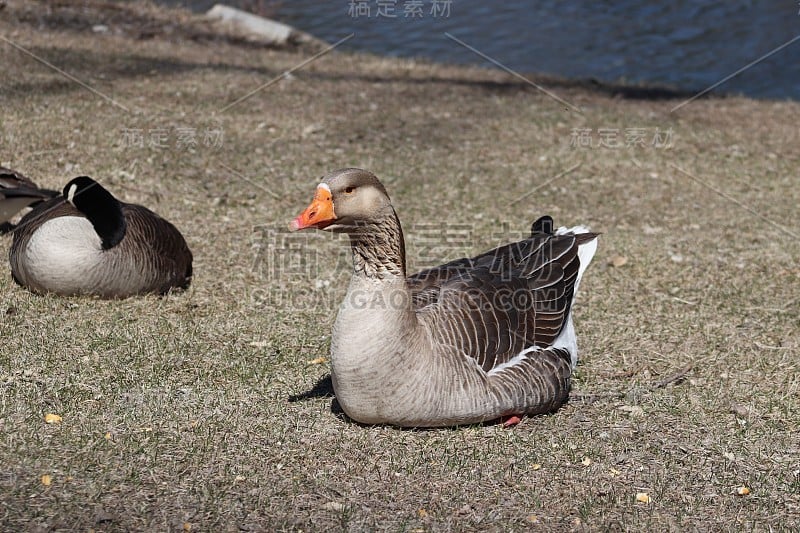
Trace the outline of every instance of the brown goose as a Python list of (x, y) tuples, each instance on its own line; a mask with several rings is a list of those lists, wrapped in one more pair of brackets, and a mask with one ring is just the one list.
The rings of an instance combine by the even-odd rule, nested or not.
[(473, 258), (460, 259), (407, 277), (401, 225), (384, 187), (373, 174), (360, 169), (343, 169), (324, 176), (309, 207), (289, 224), (291, 229), (317, 228), (349, 235), (353, 258), (353, 273), (347, 295), (340, 307), (331, 339), (332, 382), (338, 402), (349, 417), (363, 423), (382, 423), (411, 427), (447, 426), (472, 423), (551, 411), (567, 400), (572, 370), (577, 361), (577, 345), (571, 315), (572, 303), (582, 275), (597, 248), (596, 235), (581, 227), (553, 230), (551, 217), (543, 217), (533, 224), (530, 238), (497, 248)]
[(59, 195), (59, 192), (39, 188), (34, 182), (15, 170), (0, 166), (0, 233), (5, 233), (14, 228), (9, 221), (25, 208)]
[(17, 283), (37, 293), (54, 293), (62, 295), (90, 294), (108, 298), (120, 298), (143, 293), (164, 293), (173, 288), (187, 288), (192, 274), (192, 255), (181, 233), (169, 222), (142, 206), (120, 202), (107, 190), (89, 177), (82, 176), (71, 180), (64, 188), (63, 195), (37, 206), (21, 220), (15, 231), (10, 253), (12, 276)]

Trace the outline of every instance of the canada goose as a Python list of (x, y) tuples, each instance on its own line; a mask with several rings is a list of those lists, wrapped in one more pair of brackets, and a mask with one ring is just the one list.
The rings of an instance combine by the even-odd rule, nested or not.
[(6, 233), (14, 228), (10, 221), (14, 216), (25, 208), (59, 195), (57, 191), (41, 189), (32, 181), (17, 171), (0, 166), (0, 233)]
[(575, 291), (597, 247), (596, 235), (581, 227), (553, 230), (550, 216), (535, 221), (530, 238), (494, 249), (473, 258), (463, 258), (407, 277), (403, 235), (399, 221), (384, 187), (374, 175), (361, 169), (342, 169), (323, 177), (312, 203), (290, 223), (290, 230), (313, 228), (344, 233), (349, 235), (353, 259), (353, 272), (346, 297), (340, 307), (331, 338), (332, 381), (337, 400), (348, 417), (363, 423), (382, 423), (410, 427), (452, 426), (508, 417), (516, 423), (520, 416), (552, 411), (568, 399), (571, 373), (577, 361), (577, 344), (571, 314)]
[(37, 293), (54, 293), (62, 295), (89, 294), (109, 298), (120, 298), (143, 293), (164, 293), (173, 288), (187, 288), (192, 274), (192, 255), (181, 233), (169, 222), (142, 206), (120, 202), (102, 186), (89, 177), (83, 176), (72, 180), (64, 187), (62, 196), (38, 205), (21, 220), (15, 231), (10, 253), (12, 276), (17, 283)]

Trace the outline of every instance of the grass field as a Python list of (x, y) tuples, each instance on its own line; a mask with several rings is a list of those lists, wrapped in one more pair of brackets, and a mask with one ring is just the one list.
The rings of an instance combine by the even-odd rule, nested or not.
[[(90, 174), (121, 198), (151, 207), (181, 228), (195, 255), (194, 282), (186, 293), (115, 301), (34, 296), (0, 275), (0, 530), (24, 530), (357, 530), (601, 530), (796, 531), (800, 526), (799, 234), (800, 104), (734, 98), (701, 98), (670, 112), (687, 98), (658, 98), (663, 93), (536, 79), (579, 113), (505, 72), (338, 53), (326, 55), (225, 110), (228, 105), (311, 56), (303, 49), (275, 50), (160, 31), (139, 39), (100, 8), (73, 9), (11, 0), (0, 23), (0, 162), (26, 173), (44, 187), (59, 188), (75, 175)], [(418, 431), (356, 425), (339, 414), (327, 381), (329, 332), (348, 276), (348, 249), (330, 234), (286, 234), (286, 223), (308, 204), (320, 175), (343, 166), (367, 167), (384, 180), (403, 223), (412, 269), (483, 250), (524, 234), (532, 220), (548, 212), (562, 225), (586, 224), (603, 233), (598, 253), (582, 284), (575, 315), (581, 352), (570, 403), (551, 415), (529, 418), (510, 431), (497, 425)], [(110, 26), (108, 33), (91, 32), (97, 20)]]

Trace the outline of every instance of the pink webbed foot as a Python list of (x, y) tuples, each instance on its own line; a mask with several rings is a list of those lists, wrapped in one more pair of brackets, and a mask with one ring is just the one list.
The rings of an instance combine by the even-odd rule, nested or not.
[(515, 426), (520, 423), (522, 419), (522, 415), (509, 415), (500, 418), (503, 428), (510, 428)]

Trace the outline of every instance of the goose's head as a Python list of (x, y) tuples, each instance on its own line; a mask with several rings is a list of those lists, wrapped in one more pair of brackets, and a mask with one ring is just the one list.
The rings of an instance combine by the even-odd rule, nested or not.
[(394, 212), (387, 192), (375, 175), (365, 170), (354, 168), (348, 168), (335, 171), (325, 176), (317, 187), (315, 197), (309, 206), (288, 225), (291, 231), (312, 228), (342, 232), (349, 232), (370, 223), (377, 223)]
[(78, 211), (82, 212), (91, 223), (102, 240), (103, 249), (108, 249), (117, 245), (125, 235), (126, 225), (120, 202), (106, 189), (90, 177), (82, 176), (73, 179), (65, 186), (62, 193), (65, 200), (74, 206)]
[(83, 212), (98, 207), (98, 204), (116, 203), (116, 199), (104, 188), (94, 180), (87, 176), (81, 176), (73, 179), (65, 185), (62, 195), (65, 199), (79, 210)]

